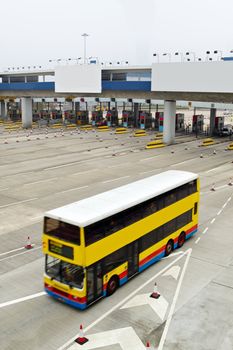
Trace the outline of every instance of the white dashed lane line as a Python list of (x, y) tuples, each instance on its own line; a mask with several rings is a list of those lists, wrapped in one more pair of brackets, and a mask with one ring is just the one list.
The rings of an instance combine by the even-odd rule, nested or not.
[(197, 239), (195, 242), (196, 245), (200, 240), (200, 237), (198, 238)]
[(214, 218), (211, 220), (211, 224), (213, 224), (215, 222), (216, 218)]

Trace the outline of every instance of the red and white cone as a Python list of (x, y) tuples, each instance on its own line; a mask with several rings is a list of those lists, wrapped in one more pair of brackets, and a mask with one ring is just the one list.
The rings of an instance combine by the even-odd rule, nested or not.
[(154, 289), (152, 294), (150, 296), (151, 298), (158, 299), (160, 296), (160, 294), (157, 287), (157, 286), (156, 282), (154, 285)]
[(87, 339), (84, 335), (83, 327), (81, 323), (80, 328), (79, 334), (78, 338), (74, 339), (76, 340), (74, 341), (80, 345), (82, 345), (86, 343), (86, 341), (87, 343), (89, 339)]
[(233, 186), (232, 178), (230, 178), (228, 185), (231, 186)]
[(149, 341), (147, 341), (146, 345), (146, 349), (148, 350), (152, 350), (152, 348)]
[(216, 189), (215, 188), (215, 184), (213, 182), (211, 189), (211, 191), (215, 191)]
[(27, 244), (25, 246), (26, 249), (32, 249), (33, 247), (30, 240), (30, 239), (29, 235), (27, 239)]

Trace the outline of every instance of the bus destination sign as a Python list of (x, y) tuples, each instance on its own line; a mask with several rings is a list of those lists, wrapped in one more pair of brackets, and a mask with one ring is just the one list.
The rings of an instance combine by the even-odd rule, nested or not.
[(49, 251), (58, 255), (71, 259), (73, 259), (73, 248), (62, 244), (51, 240), (49, 240)]

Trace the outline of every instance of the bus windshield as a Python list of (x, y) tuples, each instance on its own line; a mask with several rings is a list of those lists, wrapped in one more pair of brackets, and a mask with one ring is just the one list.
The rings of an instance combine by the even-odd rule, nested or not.
[(58, 281), (69, 285), (70, 286), (78, 288), (83, 288), (84, 272), (83, 267), (68, 263), (56, 258), (46, 255), (46, 267), (45, 265), (46, 274), (53, 279), (57, 280)]
[(51, 218), (47, 217), (45, 217), (44, 222), (44, 230), (45, 234), (73, 243), (80, 245), (80, 230), (77, 226)]

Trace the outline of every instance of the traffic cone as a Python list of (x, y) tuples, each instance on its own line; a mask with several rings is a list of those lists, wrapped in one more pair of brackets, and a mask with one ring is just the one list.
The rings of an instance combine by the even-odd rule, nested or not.
[(32, 244), (31, 243), (29, 235), (27, 239), (27, 244), (25, 246), (26, 249), (30, 249), (33, 248)]
[(231, 186), (233, 186), (232, 178), (230, 178), (228, 185)]
[(158, 290), (156, 282), (155, 281), (153, 293), (149, 296), (152, 298), (157, 299), (160, 297), (160, 294)]
[(213, 154), (216, 155), (216, 150), (215, 151), (214, 149)]
[(146, 349), (148, 350), (152, 350), (152, 348), (149, 341), (147, 341), (146, 345)]
[(203, 158), (203, 154), (201, 152), (200, 157), (201, 158)]
[(7, 138), (6, 140), (5, 138), (4, 144), (8, 144)]
[(86, 343), (87, 341), (88, 343), (88, 339), (84, 336), (83, 327), (81, 323), (80, 328), (79, 334), (78, 338), (74, 339), (76, 340), (74, 341), (80, 345), (82, 345)]
[(213, 182), (211, 189), (211, 191), (215, 191), (216, 189), (215, 188), (215, 184)]

